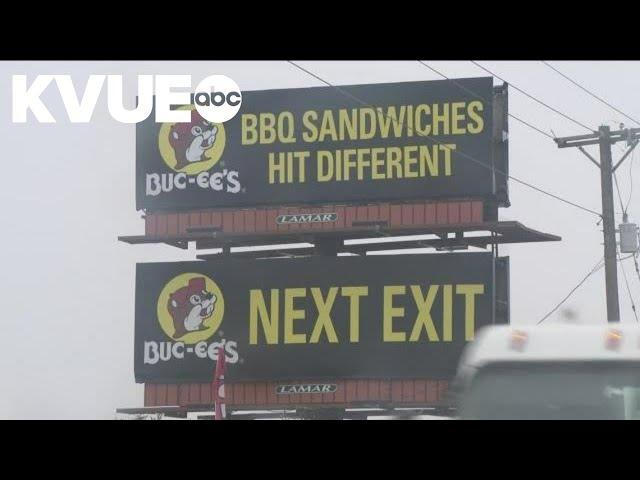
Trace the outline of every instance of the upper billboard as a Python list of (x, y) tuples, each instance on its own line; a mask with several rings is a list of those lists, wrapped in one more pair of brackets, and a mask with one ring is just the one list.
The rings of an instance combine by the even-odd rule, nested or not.
[(254, 260), (222, 259), (205, 262), (150, 263), (138, 265), (136, 283), (135, 373), (137, 382), (210, 382), (219, 348), (223, 348), (227, 358), (227, 378), (232, 381), (253, 380), (345, 378), (418, 378), (447, 379), (453, 376), (463, 348), (479, 327), (500, 320), (495, 310), (496, 278), (505, 276), (505, 269), (495, 264), (491, 253), (401, 255), (354, 257), (316, 257), (282, 260)]
[(137, 125), (137, 209), (182, 210), (188, 209), (338, 202), (398, 201), (417, 199), (453, 197), (496, 197), (494, 162), (494, 90), (491, 77), (456, 80), (457, 84), (446, 80), (331, 87), (323, 87), (243, 92), (241, 108), (237, 115), (223, 125), (205, 121), (192, 106), (181, 107), (192, 111), (190, 123), (155, 123), (152, 118)]

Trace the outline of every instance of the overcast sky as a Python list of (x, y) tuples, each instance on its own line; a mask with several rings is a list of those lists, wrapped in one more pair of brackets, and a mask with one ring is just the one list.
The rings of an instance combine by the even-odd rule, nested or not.
[[(135, 126), (116, 123), (108, 113), (103, 92), (91, 124), (69, 124), (55, 88), (49, 88), (42, 96), (59, 123), (55, 124), (11, 123), (11, 75), (70, 74), (82, 86), (90, 74), (124, 74), (132, 101), (136, 74), (192, 74), (194, 83), (211, 74), (224, 74), (234, 79), (243, 90), (318, 86), (322, 83), (284, 62), (0, 62), (0, 138), (4, 144), (1, 159), (4, 165), (0, 195), (2, 228), (0, 294), (2, 304), (0, 370), (3, 386), (0, 398), (0, 418), (114, 418), (115, 408), (143, 406), (143, 389), (133, 378), (134, 278), (136, 261), (195, 260), (195, 252), (158, 245), (134, 246), (117, 242), (117, 235), (143, 234), (144, 224), (135, 207)], [(530, 227), (562, 236), (562, 242), (518, 245), (501, 248), (500, 254), (511, 256), (511, 318), (513, 324), (534, 324), (572, 289), (602, 256), (602, 233), (596, 217), (513, 182), (509, 183), (512, 207), (500, 211), (501, 220), (518, 220)], [(510, 174), (599, 212), (600, 208), (599, 171), (576, 149), (559, 150), (551, 140), (512, 120), (510, 124)], [(632, 123), (583, 92), (539, 62), (480, 62), (504, 78), (592, 128), (604, 123), (616, 128), (623, 122), (632, 127)], [(556, 67), (635, 118), (640, 118), (640, 62), (552, 62)], [(435, 74), (417, 62), (299, 62), (303, 66), (336, 85), (438, 79)], [(585, 134), (585, 130), (511, 89), (510, 112), (557, 136)], [(603, 269), (578, 290), (565, 305), (584, 323), (606, 322)], [(629, 210), (632, 223), (640, 217), (640, 162), (627, 162), (617, 172), (624, 202), (631, 195), (630, 166), (636, 179)], [(428, 62), (452, 78), (488, 76), (470, 62)], [(635, 322), (622, 274), (618, 269), (622, 322)], [(640, 302), (640, 283), (630, 260), (624, 263), (633, 297)], [(547, 321), (564, 321), (562, 309)], [(614, 160), (622, 154), (619, 148), (614, 148)]]

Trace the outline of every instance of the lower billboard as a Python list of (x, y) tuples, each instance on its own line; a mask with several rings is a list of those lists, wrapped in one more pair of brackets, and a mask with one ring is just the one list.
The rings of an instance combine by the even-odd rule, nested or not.
[(145, 263), (136, 266), (135, 378), (137, 382), (206, 382), (212, 379), (219, 348), (225, 351), (227, 381), (357, 378), (416, 378), (447, 379), (453, 376), (462, 350), (478, 328), (495, 321), (495, 283), (497, 268), (492, 253), (457, 253), (422, 255), (382, 255), (358, 257), (314, 257), (295, 259), (243, 260), (228, 258), (203, 262)]

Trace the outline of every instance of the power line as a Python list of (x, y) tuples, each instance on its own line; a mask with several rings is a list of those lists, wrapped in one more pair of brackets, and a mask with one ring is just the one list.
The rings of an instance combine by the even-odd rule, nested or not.
[[(454, 79), (452, 79), (428, 64), (418, 59), (418, 62), (432, 71), (455, 84), (460, 88), (465, 91), (486, 102), (487, 100), (475, 92), (474, 92), (462, 85)], [(541, 129), (522, 119), (510, 113), (507, 113), (510, 117), (525, 125), (548, 138), (553, 140), (554, 136), (550, 135)]]
[(637, 257), (638, 253), (637, 253), (633, 256), (634, 260), (634, 263), (636, 272), (639, 279), (640, 281), (640, 269), (638, 265)]
[(618, 257), (621, 267), (623, 274), (623, 278), (624, 278), (629, 297), (634, 315), (635, 318), (637, 323), (640, 323), (636, 310), (636, 309), (632, 296), (628, 281), (622, 260), (618, 252)]
[[(461, 89), (481, 100), (487, 101), (487, 99), (467, 88), (455, 80), (450, 78), (446, 75), (425, 62), (421, 60), (416, 60), (421, 64), (442, 77), (452, 82)], [(553, 140), (556, 137), (548, 134), (540, 129), (510, 113), (508, 113), (509, 116), (529, 127), (547, 137)], [(621, 215), (627, 215), (627, 208), (631, 199), (631, 192), (626, 205), (626, 208), (623, 204), (617, 180), (614, 172), (614, 177), (618, 191), (618, 195), (623, 213)], [(631, 191), (633, 188), (633, 183), (630, 170)], [(635, 149), (632, 153), (631, 161), (632, 163)], [(631, 170), (631, 163), (630, 165)]]
[[(549, 317), (568, 300), (577, 289), (585, 283), (587, 279), (600, 270), (605, 266), (603, 262), (604, 258), (603, 256), (597, 263), (582, 279), (564, 298), (543, 317), (536, 324), (539, 325)], [(634, 255), (630, 255), (626, 257), (622, 258), (618, 254), (618, 260), (622, 266), (622, 261), (626, 260), (629, 258), (634, 257)], [(640, 271), (637, 267), (638, 274), (640, 279)], [(635, 315), (635, 306), (633, 306), (634, 313)]]
[[(601, 214), (595, 211), (577, 204), (544, 190), (510, 175), (508, 175), (508, 178), (516, 182), (521, 184), (550, 197), (577, 208), (595, 215), (601, 218), (602, 216)], [(497, 173), (505, 174), (503, 173), (496, 169)]]
[(480, 64), (472, 60), (471, 63), (477, 66), (491, 75), (509, 84), (513, 88), (526, 96), (556, 113), (591, 132), (596, 131), (592, 128), (587, 126), (583, 123), (576, 120), (535, 97), (516, 86), (512, 83), (508, 82), (503, 78), (494, 73)]
[[(496, 172), (512, 180), (525, 186), (557, 200), (592, 214), (601, 217), (600, 213), (566, 199), (521, 180), (498, 169), (490, 167), (481, 161), (470, 155), (456, 149), (456, 153), (487, 169), (491, 169)], [(313, 77), (326, 85), (335, 89), (345, 96), (350, 98), (360, 104), (371, 108), (375, 108), (366, 102), (355, 96), (343, 89), (329, 82), (312, 72), (292, 61), (288, 60), (287, 62), (302, 71)], [(413, 133), (424, 138), (437, 145), (441, 146), (450, 150), (450, 148), (427, 135), (422, 134), (411, 129)], [(386, 115), (390, 119), (402, 126), (403, 124), (396, 119)]]
[(640, 126), (640, 122), (622, 111), (611, 104), (605, 100), (584, 87), (576, 81), (566, 75), (545, 61), (542, 61), (542, 63), (566, 79), (573, 84), (604, 104), (608, 106), (615, 111), (620, 114), (631, 120)]
[(622, 200), (622, 198), (619, 187), (617, 179), (617, 176), (615, 172), (613, 172), (613, 175), (616, 188), (621, 208), (623, 212), (623, 217), (626, 217), (627, 212)]
[(633, 150), (631, 154), (631, 157), (629, 167), (630, 190), (629, 196), (624, 211), (626, 213), (628, 207), (631, 201), (633, 189), (633, 182), (632, 169), (634, 158), (635, 150)]
[[(597, 100), (609, 107), (614, 111), (629, 119), (639, 125), (640, 125), (639, 121), (619, 109), (599, 96), (592, 92), (575, 80), (571, 78), (546, 61), (540, 61), (546, 66)], [(633, 187), (633, 183), (632, 168), (635, 151), (632, 151), (632, 155), (629, 166), (629, 170), (630, 190), (628, 199), (625, 205), (622, 207), (624, 216), (626, 217), (628, 208), (632, 197)], [(614, 180), (615, 180), (619, 198), (622, 206), (622, 201), (620, 197), (620, 192), (617, 179), (614, 172)]]
[(568, 300), (575, 291), (586, 282), (586, 280), (603, 267), (603, 263), (604, 257), (597, 262), (597, 263), (568, 294), (554, 307), (543, 317), (537, 322), (537, 326), (538, 325), (545, 321), (549, 317)]
[(621, 206), (623, 218), (626, 222), (628, 207), (632, 198), (633, 186), (632, 165), (635, 151), (632, 151), (630, 163), (629, 168), (630, 190), (628, 199), (626, 204), (623, 203), (621, 193), (618, 182), (616, 173), (614, 171), (613, 175), (618, 196), (619, 201)]

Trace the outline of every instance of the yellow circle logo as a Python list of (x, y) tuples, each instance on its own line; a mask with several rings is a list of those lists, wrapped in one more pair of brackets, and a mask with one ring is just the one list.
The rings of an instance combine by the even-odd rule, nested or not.
[(175, 277), (166, 284), (159, 295), (157, 306), (157, 313), (159, 324), (167, 336), (174, 340), (180, 341), (186, 344), (193, 344), (211, 337), (217, 330), (222, 322), (224, 311), (224, 299), (221, 291), (217, 284), (207, 276), (196, 273), (184, 273)]
[(179, 108), (191, 110), (191, 121), (183, 123), (162, 123), (159, 134), (159, 149), (162, 157), (167, 166), (177, 172), (182, 172), (192, 176), (210, 169), (220, 160), (226, 144), (226, 134), (223, 124), (212, 123), (203, 118), (194, 106), (185, 106)]

